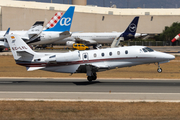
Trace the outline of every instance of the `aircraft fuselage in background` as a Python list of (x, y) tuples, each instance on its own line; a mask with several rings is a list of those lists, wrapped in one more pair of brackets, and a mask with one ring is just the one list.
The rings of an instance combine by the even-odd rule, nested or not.
[[(106, 32), (102, 33), (72, 33), (72, 35), (71, 36), (66, 38), (62, 40), (59, 40), (53, 43), (54, 44), (61, 44), (71, 46), (76, 42), (85, 43), (88, 45), (97, 44), (97, 43), (101, 44), (108, 43), (112, 43), (114, 39), (122, 34), (124, 32)], [(131, 39), (135, 37), (136, 38), (143, 36), (145, 34), (136, 33), (134, 37), (133, 35)], [(80, 38), (79, 40), (77, 39)], [(85, 40), (87, 41), (82, 41)], [(83, 40), (80, 40), (81, 39)]]

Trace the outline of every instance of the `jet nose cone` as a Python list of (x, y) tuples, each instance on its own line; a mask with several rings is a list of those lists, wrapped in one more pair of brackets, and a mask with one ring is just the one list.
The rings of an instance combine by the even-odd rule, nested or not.
[(164, 56), (166, 59), (171, 60), (175, 59), (175, 56), (170, 54), (166, 54), (166, 56)]
[(170, 55), (170, 60), (176, 59), (175, 58), (175, 56), (174, 55)]

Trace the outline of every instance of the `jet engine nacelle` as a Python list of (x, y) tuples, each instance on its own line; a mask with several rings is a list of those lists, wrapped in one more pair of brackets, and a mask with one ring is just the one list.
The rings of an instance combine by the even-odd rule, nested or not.
[(67, 46), (72, 47), (75, 42), (73, 41), (67, 41), (66, 44)]

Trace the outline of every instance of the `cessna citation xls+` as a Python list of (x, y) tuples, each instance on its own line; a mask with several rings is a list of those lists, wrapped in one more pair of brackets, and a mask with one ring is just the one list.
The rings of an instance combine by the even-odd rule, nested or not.
[(90, 81), (95, 80), (97, 79), (96, 72), (98, 72), (113, 69), (118, 67), (118, 68), (131, 66), (145, 64), (154, 63), (158, 63), (158, 67), (158, 72), (162, 72), (162, 70), (159, 65), (161, 63), (169, 62), (171, 60), (175, 58), (173, 55), (155, 51), (147, 47), (143, 46), (131, 46), (127, 47), (111, 48), (93, 50), (83, 51), (78, 51), (78, 50), (71, 52), (72, 51), (65, 53), (42, 53), (34, 52), (19, 36), (11, 34), (12, 35), (6, 35), (9, 44), (15, 60), (17, 65), (21, 65), (26, 67), (28, 71), (36, 70), (41, 69), (39, 70), (53, 71), (51, 72), (73, 73), (86, 73), (88, 77), (86, 78)]

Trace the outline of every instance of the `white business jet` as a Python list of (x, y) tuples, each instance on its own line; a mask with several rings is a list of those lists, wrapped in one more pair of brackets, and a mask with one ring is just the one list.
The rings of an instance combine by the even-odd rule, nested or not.
[(174, 56), (169, 54), (155, 51), (147, 47), (143, 46), (132, 46), (126, 47), (112, 48), (100, 49), (84, 51), (79, 51), (77, 50), (72, 52), (70, 51), (66, 53), (41, 53), (35, 52), (18, 36), (14, 34), (10, 34), (12, 35), (6, 35), (6, 37), (10, 46), (13, 55), (16, 62), (16, 64), (24, 66), (27, 68), (27, 71), (40, 70), (50, 71), (54, 72), (71, 73), (71, 74), (76, 73), (86, 73), (88, 77), (87, 76), (88, 81), (96, 80), (97, 78), (96, 72), (98, 72), (112, 69), (117, 68), (126, 67), (144, 64), (154, 63), (158, 63), (158, 72), (162, 72), (162, 70), (159, 65), (161, 63), (169, 62), (171, 60), (175, 58)]

